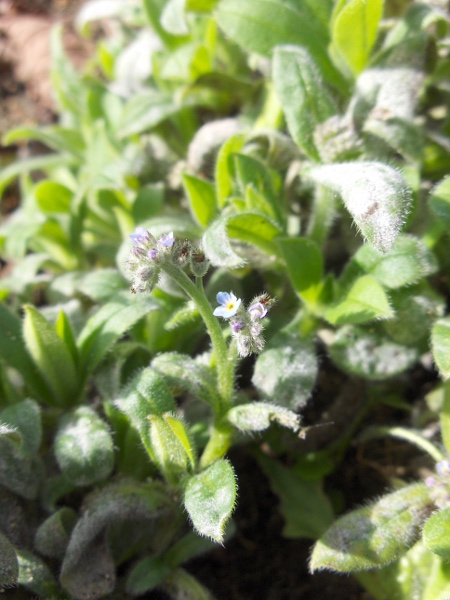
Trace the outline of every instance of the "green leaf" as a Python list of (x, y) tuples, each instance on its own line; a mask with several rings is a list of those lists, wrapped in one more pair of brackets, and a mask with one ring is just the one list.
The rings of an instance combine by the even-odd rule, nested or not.
[(258, 452), (257, 460), (269, 480), (271, 488), (280, 500), (280, 511), (285, 521), (282, 533), (284, 537), (295, 539), (305, 537), (316, 539), (322, 535), (333, 522), (333, 513), (331, 505), (322, 488), (322, 483), (318, 481), (304, 481), (295, 466), (289, 468)]
[(367, 275), (357, 279), (345, 295), (345, 298), (336, 305), (326, 311), (325, 316), (330, 323), (337, 325), (364, 323), (376, 319), (393, 318), (393, 313), (386, 294), (381, 286), (374, 277)]
[(186, 391), (207, 403), (217, 408), (220, 406), (221, 400), (217, 390), (217, 385), (214, 377), (210, 369), (206, 366), (186, 355), (173, 352), (164, 352), (154, 358), (151, 365), (163, 378), (169, 387), (173, 389), (174, 393), (179, 393), (180, 390)]
[(379, 162), (366, 162), (362, 161), (322, 166), (314, 168), (310, 173), (313, 180), (332, 189), (340, 194), (344, 203), (362, 234), (378, 251), (385, 253), (390, 250), (410, 210), (410, 192), (401, 173), (391, 167)]
[(20, 141), (36, 140), (46, 145), (53, 150), (60, 152), (71, 152), (75, 157), (81, 158), (85, 149), (85, 143), (82, 134), (78, 131), (53, 125), (53, 126), (35, 128), (33, 127), (17, 127), (7, 132), (2, 139), (2, 143), (7, 146)]
[(369, 245), (362, 245), (351, 260), (365, 272), (371, 275), (382, 285), (391, 289), (395, 289), (416, 283), (421, 279), (435, 273), (438, 265), (436, 259), (432, 253), (422, 241), (411, 235), (401, 235), (396, 240), (388, 253), (383, 255)]
[(277, 46), (274, 51), (272, 67), (272, 75), (276, 92), (282, 106), (290, 133), (295, 141), (307, 156), (313, 160), (319, 161), (319, 154), (313, 140), (313, 136), (315, 128), (337, 112), (336, 104), (324, 84), (320, 71), (311, 56), (305, 48), (292, 46)]
[(19, 570), (18, 583), (43, 598), (50, 598), (55, 597), (60, 594), (60, 589), (49, 567), (39, 558), (30, 552), (25, 550), (17, 550), (17, 556), (19, 564)]
[(78, 486), (86, 486), (107, 479), (114, 467), (114, 451), (113, 442), (106, 423), (98, 416), (94, 410), (88, 407), (80, 407), (71, 414), (65, 416), (61, 422), (54, 443), (55, 455), (60, 468), (64, 476), (71, 482)]
[(447, 231), (450, 231), (450, 177), (447, 177), (437, 184), (433, 190), (429, 200), (430, 206), (431, 209), (438, 221), (443, 224)]
[(132, 210), (132, 215), (135, 223), (141, 223), (148, 219), (154, 217), (160, 213), (164, 202), (164, 187), (160, 184), (148, 184), (140, 188), (133, 203)]
[(426, 548), (427, 548), (437, 555), (441, 556), (448, 561), (450, 558), (450, 508), (444, 508), (435, 513), (428, 519), (423, 528), (423, 542)]
[(5, 536), (0, 531), (0, 588), (5, 588), (10, 587), (16, 584), (19, 574), (19, 565), (15, 549), (6, 536)]
[(219, 26), (229, 37), (248, 51), (270, 56), (274, 47), (283, 44), (293, 44), (306, 48), (320, 68), (325, 78), (333, 83), (341, 84), (341, 79), (332, 65), (327, 53), (327, 47), (329, 39), (327, 27), (323, 21), (319, 18), (309, 3), (284, 0), (259, 0), (256, 6), (253, 0), (222, 0), (216, 10), (216, 19)]
[(201, 535), (211, 538), (219, 543), (223, 541), (225, 526), (234, 508), (236, 497), (236, 487), (235, 474), (231, 465), (226, 459), (220, 459), (203, 471), (189, 478), (185, 489), (184, 504), (195, 529)]
[(230, 237), (243, 242), (251, 244), (260, 249), (270, 256), (277, 254), (277, 247), (272, 241), (283, 232), (280, 227), (263, 214), (255, 211), (242, 211), (242, 212), (225, 217), (227, 224), (227, 231)]
[(43, 478), (43, 472), (42, 465), (37, 455), (27, 456), (22, 449), (22, 444), (27, 448), (27, 443), (22, 441), (22, 436), (14, 436), (10, 427), (7, 431), (3, 430), (3, 435), (0, 435), (0, 485), (26, 499), (31, 500), (36, 498)]
[(155, 556), (148, 556), (137, 563), (132, 569), (127, 578), (126, 588), (127, 592), (133, 595), (140, 595), (155, 588), (165, 579), (172, 569), (171, 565), (165, 564), (163, 558)]
[(169, 389), (161, 376), (154, 369), (148, 368), (137, 375), (132, 381), (128, 387), (124, 390), (122, 398), (116, 400), (115, 404), (128, 418), (133, 426), (138, 431), (144, 446), (153, 462), (157, 462), (150, 437), (150, 427), (149, 416), (152, 415), (158, 416), (175, 411), (175, 403)]
[(345, 573), (381, 567), (401, 557), (419, 538), (423, 522), (433, 509), (433, 504), (429, 496), (429, 490), (424, 483), (416, 483), (386, 495), (373, 504), (354, 511), (338, 519), (314, 546), (310, 565), (311, 571), (327, 569)]
[(21, 449), (24, 455), (29, 456), (33, 456), (38, 453), (41, 445), (42, 432), (41, 411), (39, 405), (31, 399), (27, 399), (8, 407), (1, 411), (0, 416), (0, 421), (4, 424), (9, 425), (19, 433), (21, 437)]
[(111, 299), (113, 300), (117, 293), (127, 287), (126, 281), (115, 268), (106, 268), (104, 269), (97, 269), (93, 271), (85, 273), (77, 282), (77, 291), (83, 294), (92, 300), (97, 303), (101, 303)]
[(89, 319), (79, 336), (77, 342), (82, 358), (82, 370), (85, 380), (106, 354), (122, 335), (150, 311), (158, 308), (157, 302), (152, 298), (143, 296), (133, 297), (128, 293), (119, 293), (114, 299), (105, 305)]
[(171, 571), (167, 576), (161, 588), (172, 598), (182, 598), (185, 600), (214, 600), (214, 598), (209, 590), (202, 585), (194, 576), (182, 568), (178, 568)]
[(189, 29), (185, 18), (186, 0), (168, 0), (161, 14), (160, 22), (166, 31), (173, 35), (182, 36), (189, 34)]
[(316, 302), (320, 294), (323, 275), (323, 258), (319, 246), (312, 240), (305, 238), (279, 238), (277, 242), (280, 248), (288, 269), (288, 273), (294, 288), (304, 302), (308, 303), (312, 303)]
[(152, 458), (166, 479), (174, 485), (178, 483), (182, 477), (195, 466), (196, 460), (194, 453), (193, 446), (186, 429), (181, 420), (169, 413), (166, 413), (161, 416), (149, 414), (147, 418), (150, 424), (150, 435), (149, 437), (152, 449)]
[(245, 264), (245, 260), (234, 251), (230, 243), (227, 230), (228, 221), (227, 217), (221, 217), (212, 224), (205, 232), (202, 239), (203, 248), (207, 257), (210, 261), (212, 265), (217, 267), (221, 266), (231, 268), (237, 268), (241, 267)]
[(264, 351), (258, 357), (255, 364), (252, 382), (264, 399), (284, 407), (295, 410), (305, 405), (313, 389), (318, 371), (317, 357), (311, 339), (301, 339), (297, 334), (279, 333), (269, 343)]
[(217, 215), (217, 207), (215, 191), (214, 187), (211, 183), (188, 174), (183, 174), (183, 181), (188, 200), (191, 213), (194, 218), (201, 227), (207, 227)]
[(26, 345), (33, 359), (52, 390), (55, 404), (65, 406), (69, 405), (76, 400), (80, 392), (78, 380), (72, 356), (69, 350), (48, 321), (33, 306), (27, 305), (25, 309), (25, 318), (23, 324), (23, 333)]
[(382, 335), (372, 326), (370, 330), (353, 326), (344, 326), (338, 331), (334, 340), (329, 348), (330, 356), (337, 366), (346, 372), (372, 380), (383, 380), (394, 376), (411, 367), (419, 359), (419, 353), (417, 349), (400, 345), (391, 341)]
[(55, 512), (39, 525), (35, 535), (34, 546), (39, 553), (50, 558), (63, 559), (69, 542), (71, 532), (77, 519), (77, 514), (72, 508), (62, 507)]
[(174, 115), (182, 109), (181, 105), (175, 103), (173, 94), (168, 94), (153, 90), (150, 90), (134, 94), (124, 107), (122, 118), (119, 124), (119, 137), (124, 138), (136, 134), (140, 134), (157, 126), (169, 117)]
[(0, 170), (0, 194), (2, 194), (7, 185), (23, 173), (29, 173), (35, 171), (42, 171), (51, 173), (55, 169), (66, 166), (68, 167), (74, 165), (78, 162), (73, 156), (66, 154), (59, 154), (55, 155), (51, 154), (49, 155), (39, 156), (15, 162)]
[(431, 331), (431, 346), (434, 360), (443, 378), (447, 380), (450, 376), (450, 317), (446, 317), (438, 320), (434, 325)]
[(376, 40), (378, 31), (378, 25), (383, 13), (383, 0), (338, 0), (332, 17), (331, 30), (331, 42), (330, 51), (338, 64), (342, 62), (348, 67), (353, 75), (357, 75), (365, 68)]
[(217, 157), (215, 173), (215, 178), (218, 207), (223, 208), (228, 198), (232, 195), (233, 189), (234, 161), (233, 162), (234, 155), (240, 152), (244, 144), (245, 138), (241, 135), (237, 134), (230, 137), (222, 146)]
[(250, 402), (252, 403), (238, 405), (229, 410), (226, 416), (227, 420), (233, 425), (242, 431), (260, 432), (266, 430), (273, 424), (277, 424), (292, 430), (293, 432), (299, 432), (301, 418), (294, 412), (276, 404), (271, 404), (263, 402)]
[(70, 213), (72, 198), (73, 200), (73, 192), (63, 185), (54, 181), (46, 180), (37, 184), (37, 185), (34, 191), (39, 208), (45, 213)]

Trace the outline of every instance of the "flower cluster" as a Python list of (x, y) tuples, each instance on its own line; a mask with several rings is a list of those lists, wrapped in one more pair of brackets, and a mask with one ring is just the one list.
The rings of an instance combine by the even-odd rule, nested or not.
[(173, 233), (163, 234), (157, 241), (150, 232), (141, 227), (137, 227), (134, 233), (129, 236), (133, 244), (131, 251), (131, 256), (127, 261), (125, 266), (131, 276), (132, 282), (131, 291), (134, 293), (147, 291), (151, 292), (159, 280), (162, 260), (172, 254), (173, 247), (175, 243), (175, 239)]
[(141, 227), (137, 227), (134, 233), (129, 236), (133, 244), (131, 251), (131, 256), (127, 261), (125, 265), (132, 281), (131, 291), (135, 293), (140, 292), (151, 292), (159, 280), (161, 269), (169, 263), (182, 269), (189, 262), (192, 273), (197, 277), (201, 277), (205, 275), (209, 267), (209, 262), (201, 248), (193, 248), (191, 243), (187, 239), (183, 241), (175, 238), (173, 232), (162, 234), (158, 240), (147, 230)]
[(262, 335), (264, 327), (262, 322), (274, 302), (268, 294), (263, 294), (255, 298), (246, 308), (242, 305), (242, 301), (232, 293), (224, 292), (219, 292), (216, 297), (219, 306), (215, 309), (213, 314), (230, 320), (230, 325), (232, 336), (236, 341), (238, 352), (241, 357), (245, 357), (253, 353), (258, 354), (264, 349), (265, 341)]

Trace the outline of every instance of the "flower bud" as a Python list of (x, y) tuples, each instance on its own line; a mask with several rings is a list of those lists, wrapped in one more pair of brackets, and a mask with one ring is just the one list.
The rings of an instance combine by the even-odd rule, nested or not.
[(173, 247), (172, 259), (174, 264), (179, 267), (184, 267), (190, 259), (191, 251), (191, 245), (188, 241), (184, 241), (176, 240), (176, 241)]
[(207, 272), (209, 268), (210, 264), (204, 253), (200, 248), (196, 250), (192, 251), (190, 258), (190, 267), (192, 272), (194, 276), (199, 277), (203, 277)]

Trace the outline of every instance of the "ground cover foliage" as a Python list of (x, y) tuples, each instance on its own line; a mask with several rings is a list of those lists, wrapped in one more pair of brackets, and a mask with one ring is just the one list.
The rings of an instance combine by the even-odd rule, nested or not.
[[(8, 163), (0, 171), (0, 194), (17, 186), (21, 202), (0, 226), (0, 247), (7, 272), (0, 282), (0, 586), (12, 596), (85, 600), (154, 597), (204, 599), (228, 597), (226, 576), (213, 594), (191, 561), (223, 545), (231, 549), (241, 521), (232, 518), (247, 482), (237, 478), (232, 458), (248, 452), (279, 500), (267, 506), (266, 523), (279, 510), (285, 538), (310, 540), (309, 570), (351, 574), (375, 600), (444, 600), (450, 597), (450, 386), (449, 246), (450, 210), (449, 22), (444, 3), (358, 0), (90, 0), (81, 9), (75, 22), (80, 34), (95, 40), (95, 52), (80, 73), (67, 58), (58, 26), (52, 33), (52, 84), (58, 109), (56, 123), (43, 127), (18, 127), (3, 135), (4, 146), (39, 142), (42, 153)], [(379, 466), (389, 474), (376, 494), (368, 485), (347, 496), (339, 481), (341, 470), (364, 445), (387, 444), (394, 450), (408, 446), (418, 465)]]

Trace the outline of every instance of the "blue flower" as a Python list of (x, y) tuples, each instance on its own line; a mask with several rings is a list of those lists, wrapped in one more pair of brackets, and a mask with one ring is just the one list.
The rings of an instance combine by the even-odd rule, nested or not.
[(220, 316), (226, 319), (228, 319), (236, 315), (241, 303), (241, 299), (238, 299), (233, 293), (223, 292), (219, 292), (216, 297), (217, 301), (220, 305), (214, 311), (214, 316)]
[(162, 234), (157, 243), (161, 246), (166, 248), (170, 248), (174, 245), (175, 241), (174, 235), (172, 231), (167, 234)]
[(134, 233), (129, 236), (133, 244), (144, 244), (150, 240), (150, 235), (148, 231), (142, 227), (137, 227)]
[(262, 302), (256, 302), (248, 308), (248, 311), (252, 319), (253, 320), (258, 319), (262, 319), (266, 316), (268, 311), (267, 309)]

